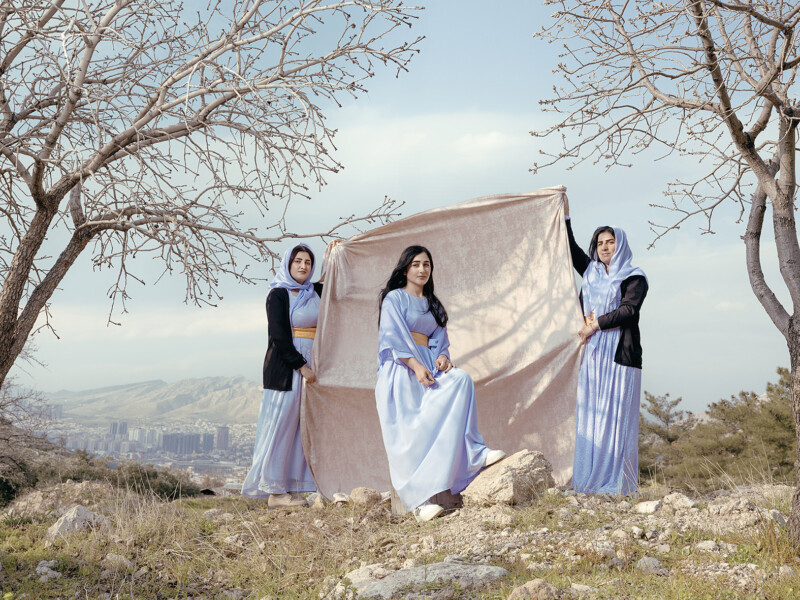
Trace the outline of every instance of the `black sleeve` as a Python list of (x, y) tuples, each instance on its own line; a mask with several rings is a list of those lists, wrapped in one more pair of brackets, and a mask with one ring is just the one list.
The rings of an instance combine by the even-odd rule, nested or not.
[(266, 308), (268, 323), (268, 335), (277, 352), (278, 356), (293, 369), (300, 369), (306, 362), (303, 356), (294, 346), (291, 326), (289, 318), (289, 291), (282, 288), (270, 290), (266, 302)]
[(323, 287), (323, 282), (319, 281), (313, 284), (315, 291), (321, 299)]
[(632, 276), (621, 283), (620, 289), (622, 297), (620, 306), (616, 309), (597, 318), (600, 329), (605, 330), (636, 323), (639, 312), (648, 290), (647, 280), (642, 276)]
[(591, 262), (590, 258), (575, 240), (571, 225), (571, 219), (565, 219), (573, 265), (576, 270), (582, 276)]

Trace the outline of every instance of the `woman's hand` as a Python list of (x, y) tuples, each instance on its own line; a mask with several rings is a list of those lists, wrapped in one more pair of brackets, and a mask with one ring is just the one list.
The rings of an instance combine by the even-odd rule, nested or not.
[(584, 326), (578, 333), (583, 343), (585, 343), (595, 332), (599, 330), (599, 323), (595, 320)]
[(435, 384), (435, 380), (433, 376), (428, 369), (420, 363), (418, 361), (416, 366), (413, 370), (419, 382), (424, 386), (428, 387)]
[(304, 365), (298, 370), (307, 383), (314, 383), (318, 380), (313, 370), (308, 367), (308, 365)]
[(455, 367), (447, 356), (443, 355), (439, 355), (436, 361), (435, 365), (438, 370), (446, 373), (450, 370)]
[(435, 383), (435, 379), (428, 369), (423, 365), (414, 357), (399, 358), (399, 360), (414, 372), (419, 382), (426, 387), (433, 385)]

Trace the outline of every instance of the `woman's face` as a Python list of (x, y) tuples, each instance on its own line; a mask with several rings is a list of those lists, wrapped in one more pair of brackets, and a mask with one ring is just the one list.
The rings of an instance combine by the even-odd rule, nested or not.
[(313, 264), (313, 262), (309, 253), (304, 251), (299, 251), (295, 256), (290, 265), (290, 275), (297, 283), (302, 284), (307, 280), (311, 271)]
[(431, 262), (427, 254), (423, 252), (414, 257), (405, 274), (406, 274), (407, 281), (422, 287), (428, 282), (432, 271)]
[(603, 231), (605, 232), (600, 233), (597, 240), (597, 252), (599, 260), (608, 267), (616, 249), (616, 241), (614, 236), (609, 232)]

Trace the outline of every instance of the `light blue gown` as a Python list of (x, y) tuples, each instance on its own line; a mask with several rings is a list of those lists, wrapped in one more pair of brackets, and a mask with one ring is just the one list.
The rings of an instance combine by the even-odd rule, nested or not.
[[(604, 492), (614, 494), (631, 494), (636, 492), (638, 485), (638, 437), (641, 385), (641, 369), (617, 364), (614, 359), (620, 335), (620, 328), (598, 331), (588, 339), (579, 372), (576, 418), (576, 436), (573, 469), (573, 488), (579, 492)], [(616, 249), (607, 273), (595, 255), (585, 272), (582, 287), (584, 315), (602, 316), (618, 308), (621, 303), (620, 283), (626, 278), (645, 273), (630, 264), (632, 256), (624, 231), (615, 227)]]
[[(412, 296), (402, 289), (389, 291), (383, 302), (380, 323), (376, 401), (393, 487), (407, 510), (412, 510), (439, 492), (449, 490), (454, 494), (463, 491), (483, 467), (488, 450), (478, 430), (474, 386), (470, 376), (461, 369), (454, 368), (447, 373), (435, 370), (435, 359), (443, 354), (449, 358), (449, 342), (446, 329), (438, 326), (428, 307), (428, 299)], [(415, 374), (399, 359), (413, 357), (431, 371), (437, 383), (427, 389), (418, 381)], [(429, 336), (429, 347), (417, 345), (411, 336), (411, 330)]]
[[(258, 418), (253, 463), (242, 488), (242, 496), (261, 497), (289, 492), (313, 492), (316, 488), (306, 461), (302, 445), (300, 426), (300, 403), (303, 379), (299, 371), (294, 370), (291, 391), (264, 390)], [(319, 296), (315, 294), (302, 306), (292, 310), (297, 298), (289, 291), (291, 327), (306, 328), (316, 327), (319, 309)], [(313, 339), (293, 338), (294, 345), (310, 365)]]

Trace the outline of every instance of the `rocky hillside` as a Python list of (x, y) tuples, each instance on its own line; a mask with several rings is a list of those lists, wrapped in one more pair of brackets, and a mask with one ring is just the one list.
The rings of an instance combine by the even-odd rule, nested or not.
[(63, 405), (63, 415), (83, 421), (103, 420), (150, 419), (161, 421), (194, 421), (198, 419), (230, 423), (251, 423), (256, 421), (262, 391), (260, 384), (241, 377), (212, 377), (186, 380), (170, 383), (158, 380), (80, 391), (63, 390), (47, 394), (48, 403)]
[(512, 457), (485, 471), (472, 485), (465, 507), (421, 526), (410, 516), (392, 516), (389, 505), (374, 491), (359, 489), (333, 503), (314, 495), (311, 508), (269, 510), (266, 504), (227, 496), (165, 503), (96, 485), (68, 483), (32, 494), (13, 503), (0, 522), (0, 596), (7, 600), (22, 598), (120, 598), (339, 599), (343, 598), (482, 599), (727, 599), (740, 600), (796, 598), (800, 589), (800, 564), (786, 537), (785, 524), (791, 491), (787, 486), (757, 485), (720, 490), (699, 498), (650, 487), (641, 491), (639, 499), (577, 493), (548, 487), (539, 462), (528, 474), (514, 467)]

